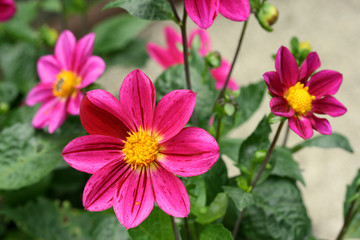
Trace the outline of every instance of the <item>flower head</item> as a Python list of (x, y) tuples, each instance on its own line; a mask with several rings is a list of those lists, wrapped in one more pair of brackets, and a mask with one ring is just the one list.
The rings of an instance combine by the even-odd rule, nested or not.
[(211, 135), (201, 128), (191, 127), (184, 128), (194, 109), (197, 94), (189, 90), (175, 90), (162, 97), (155, 109), (156, 95), (154, 87), (150, 79), (141, 70), (134, 70), (126, 77), (120, 89), (119, 100), (104, 90), (88, 91), (81, 104), (80, 116), (83, 126), (90, 135), (77, 138), (70, 142), (64, 149), (62, 154), (66, 162), (75, 169), (93, 174), (86, 184), (83, 195), (83, 206), (90, 211), (100, 211), (113, 207), (120, 222), (127, 228), (135, 227), (145, 220), (152, 210), (155, 202), (167, 214), (177, 217), (186, 217), (190, 210), (190, 204), (187, 192), (183, 184), (174, 174), (187, 177), (202, 174), (209, 170), (217, 160), (219, 156), (219, 148), (217, 143)]
[(105, 63), (99, 56), (92, 56), (95, 34), (91, 33), (86, 35), (77, 42), (74, 36), (70, 31), (66, 30), (59, 37), (55, 47), (55, 54), (41, 57), (37, 63), (37, 70), (41, 83), (37, 84), (28, 94), (26, 100), (26, 104), (31, 106), (42, 102), (42, 106), (34, 117), (32, 123), (35, 128), (41, 128), (48, 126), (49, 133), (53, 133), (65, 121), (67, 114), (78, 115), (80, 108), (80, 103), (83, 96), (81, 89), (93, 83), (105, 71)]
[(16, 5), (14, 1), (12, 0), (0, 0), (0, 22), (6, 21), (13, 17), (16, 11)]
[[(178, 64), (182, 64), (184, 61), (183, 56), (183, 52), (178, 48), (182, 43), (181, 36), (171, 27), (168, 26), (164, 28), (164, 33), (166, 40), (166, 47), (164, 48), (154, 43), (147, 43), (147, 50), (151, 58), (152, 58), (161, 65), (165, 69), (174, 65)], [(201, 29), (196, 29), (191, 32), (189, 38), (188, 42), (188, 46), (191, 47), (195, 37), (199, 37), (201, 45), (199, 51), (200, 55), (204, 57), (211, 51), (211, 42), (209, 37), (206, 31)], [(220, 89), (225, 85), (226, 78), (231, 66), (225, 59), (222, 59), (219, 67), (210, 70), (211, 73), (216, 82), (216, 89)], [(233, 78), (230, 78), (228, 85), (229, 89), (236, 90), (239, 88), (237, 84)]]
[(342, 75), (338, 72), (330, 70), (323, 70), (312, 75), (320, 66), (320, 61), (316, 52), (311, 52), (299, 68), (294, 57), (286, 47), (281, 47), (278, 51), (275, 64), (276, 71), (266, 72), (264, 75), (264, 79), (268, 87), (270, 93), (273, 97), (270, 102), (271, 111), (276, 115), (288, 118), (290, 128), (302, 138), (307, 139), (313, 135), (313, 128), (322, 134), (329, 135), (333, 132), (327, 119), (315, 116), (314, 113), (319, 114), (326, 114), (335, 117), (345, 114), (347, 110), (345, 106), (332, 96), (337, 92), (342, 82)]
[(201, 28), (206, 29), (210, 27), (213, 23), (219, 12), (225, 17), (231, 20), (236, 21), (243, 21), (247, 20), (250, 14), (250, 4), (249, 0), (196, 0), (185, 0), (185, 5), (186, 11), (191, 19)]

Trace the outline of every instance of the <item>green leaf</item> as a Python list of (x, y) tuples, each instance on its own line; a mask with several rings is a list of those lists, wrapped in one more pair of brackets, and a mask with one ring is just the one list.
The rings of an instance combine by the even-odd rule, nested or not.
[(251, 206), (255, 203), (252, 194), (245, 191), (237, 187), (227, 186), (223, 186), (224, 190), (234, 202), (236, 207), (239, 212)]
[(244, 234), (247, 239), (266, 240), (272, 240), (285, 239), (289, 240), (310, 239), (311, 235), (311, 222), (307, 214), (306, 209), (303, 203), (300, 192), (294, 181), (285, 178), (275, 177), (271, 177), (255, 187), (253, 193), (255, 201), (255, 205), (248, 207), (244, 214), (240, 232)]
[(206, 212), (201, 214), (197, 215), (196, 220), (196, 222), (203, 224), (207, 224), (212, 222), (220, 218), (225, 215), (228, 204), (228, 197), (226, 193), (219, 193), (211, 203), (208, 208)]
[(305, 186), (305, 182), (301, 173), (299, 167), (298, 163), (293, 159), (292, 154), (290, 150), (286, 148), (276, 148), (271, 157), (272, 158), (274, 159), (275, 165), (271, 172), (272, 176), (273, 175), (284, 177), (288, 177), (299, 181)]
[(203, 232), (202, 232), (200, 236), (200, 240), (220, 240), (218, 239), (225, 240), (231, 240), (233, 239), (230, 231), (227, 229), (221, 224), (214, 224), (210, 225), (207, 225)]
[(213, 201), (213, 200), (217, 195), (219, 193), (223, 191), (222, 186), (226, 184), (228, 179), (227, 169), (225, 164), (222, 158), (219, 158), (212, 168), (202, 175), (201, 175), (205, 181), (206, 187), (206, 197), (207, 201), (205, 202), (209, 203)]
[(115, 8), (113, 7), (118, 7), (122, 8), (126, 10), (132, 15), (136, 16), (136, 17), (148, 20), (168, 20), (175, 19), (175, 17), (168, 1), (164, 0), (143, 0), (139, 1), (129, 0), (117, 0), (107, 4), (104, 9)]
[(127, 230), (132, 240), (173, 240), (174, 238), (173, 230), (172, 228), (170, 216), (165, 213), (157, 207), (154, 208), (148, 218), (137, 227)]
[(113, 17), (102, 22), (96, 25), (93, 30), (96, 36), (94, 47), (94, 54), (99, 55), (108, 54), (112, 52), (121, 50), (125, 49), (148, 24), (149, 22), (127, 15), (120, 15), (122, 16)]
[(301, 143), (293, 147), (291, 150), (294, 153), (300, 150), (305, 147), (311, 147), (332, 148), (341, 148), (349, 152), (353, 153), (353, 150), (347, 138), (344, 136), (338, 133), (332, 133), (332, 135), (322, 135), (312, 138)]
[(226, 114), (226, 115), (231, 116), (232, 116), (235, 111), (235, 109), (234, 105), (226, 103), (224, 106), (224, 110)]
[(206, 193), (206, 189), (205, 180), (200, 176), (196, 176), (188, 179), (186, 186), (188, 192), (191, 205), (191, 213), (195, 215), (195, 216), (199, 215), (204, 211), (206, 211), (205, 207), (206, 205), (206, 197), (207, 199)]
[(353, 217), (350, 223), (350, 224), (346, 230), (346, 233), (344, 239), (353, 238), (360, 238), (360, 213), (359, 208), (360, 204), (360, 200), (359, 196), (360, 192), (360, 170), (358, 170), (357, 174), (351, 184), (347, 186), (346, 197), (345, 196), (344, 207), (344, 222), (345, 220), (351, 205), (353, 201), (356, 201), (354, 206), (353, 209)]
[(219, 143), (221, 154), (224, 154), (231, 158), (233, 161), (237, 161), (240, 147), (242, 143), (245, 140), (241, 139), (228, 138), (224, 138), (220, 140)]
[(0, 167), (1, 171), (0, 178), (0, 189), (16, 189), (33, 184), (51, 172), (55, 168), (62, 158), (61, 153), (63, 146), (57, 142), (53, 142), (51, 139), (34, 135), (34, 130), (30, 124), (19, 124), (3, 129), (0, 134)]
[(16, 85), (12, 82), (10, 82), (0, 81), (0, 103), (10, 103), (17, 97), (18, 93), (18, 91)]

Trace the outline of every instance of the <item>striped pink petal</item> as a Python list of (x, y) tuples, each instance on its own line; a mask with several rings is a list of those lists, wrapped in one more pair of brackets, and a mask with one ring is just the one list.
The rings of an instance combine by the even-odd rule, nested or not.
[(290, 87), (295, 85), (298, 79), (299, 74), (298, 65), (294, 57), (291, 53), (286, 47), (282, 46), (278, 51), (276, 56), (275, 65), (276, 70), (279, 75), (281, 83), (287, 87), (289, 88)]
[(270, 92), (273, 97), (277, 96), (280, 97), (284, 96), (284, 94), (287, 89), (283, 83), (281, 82), (280, 77), (278, 73), (274, 71), (270, 71), (263, 74), (264, 80), (266, 83)]
[(328, 120), (324, 118), (319, 118), (314, 115), (315, 114), (310, 113), (309, 112), (308, 117), (310, 120), (313, 128), (320, 133), (326, 135), (331, 135), (332, 133), (332, 129), (330, 124)]
[(282, 97), (273, 97), (270, 102), (270, 106), (271, 110), (275, 115), (285, 117), (290, 117), (294, 116), (294, 111), (290, 106), (289, 108), (287, 100)]
[(311, 75), (313, 73), (321, 66), (321, 63), (317, 53), (315, 52), (310, 52), (307, 57), (300, 67), (299, 72), (299, 81), (304, 84), (306, 83), (308, 79)]
[(313, 131), (311, 122), (308, 118), (304, 117), (298, 117), (300, 118), (293, 116), (295, 117), (291, 117), (287, 120), (289, 120), (289, 127), (297, 134), (304, 139), (308, 139), (313, 136)]
[(347, 108), (339, 101), (335, 98), (331, 96), (326, 96), (323, 98), (318, 100), (314, 100), (312, 103), (312, 111), (319, 114), (327, 114), (333, 117), (336, 117), (344, 115), (347, 111)]
[(220, 0), (220, 5), (219, 10), (222, 15), (227, 18), (234, 21), (244, 21), (248, 19), (250, 14), (250, 4), (249, 0), (235, 0), (237, 1), (231, 0)]
[(323, 96), (328, 95), (332, 95), (336, 94), (342, 82), (343, 78), (341, 73), (335, 71), (329, 70), (322, 70), (312, 76), (307, 85), (309, 88), (309, 93), (314, 96), (318, 99)]
[(55, 48), (55, 57), (57, 60), (61, 69), (64, 70), (73, 70), (73, 64), (74, 56), (76, 45), (76, 39), (72, 32), (68, 30), (64, 30), (60, 35), (57, 41)]
[(221, 0), (185, 0), (184, 2), (186, 10), (190, 18), (201, 28), (205, 29), (210, 27), (213, 23), (219, 11), (219, 1)]
[(76, 44), (76, 45), (73, 58), (73, 65), (72, 70), (78, 73), (82, 66), (84, 66), (88, 59), (91, 55), (93, 51), (94, 42), (95, 38), (95, 34), (93, 33), (89, 33), (79, 40)]

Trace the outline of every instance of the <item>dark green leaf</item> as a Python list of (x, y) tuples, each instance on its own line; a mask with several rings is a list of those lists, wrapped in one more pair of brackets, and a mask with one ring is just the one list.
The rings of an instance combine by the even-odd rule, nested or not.
[(17, 97), (18, 91), (16, 85), (12, 82), (8, 81), (8, 82), (1, 81), (0, 84), (0, 103), (10, 103)]
[(266, 240), (276, 240), (280, 239), (295, 240), (303, 239), (307, 240), (311, 238), (311, 222), (307, 214), (306, 209), (303, 203), (300, 192), (294, 181), (285, 178), (275, 177), (270, 177), (264, 182), (258, 185), (254, 189), (253, 193), (256, 204), (250, 207), (245, 211), (240, 232), (244, 234), (247, 239)]
[(105, 9), (111, 8), (118, 7), (122, 8), (126, 10), (132, 15), (141, 18), (149, 20), (170, 20), (175, 18), (170, 5), (168, 1), (164, 0), (143, 0), (139, 1), (129, 0), (117, 0), (106, 4)]
[(189, 195), (191, 206), (191, 213), (195, 215), (196, 216), (207, 210), (205, 209), (206, 203), (206, 197), (207, 199), (206, 192), (206, 187), (204, 179), (200, 176), (196, 176), (188, 179), (188, 181), (186, 184), (187, 190)]
[(338, 133), (334, 133), (331, 135), (321, 135), (310, 139), (305, 141), (300, 144), (297, 145), (291, 149), (293, 153), (298, 151), (305, 147), (311, 147), (316, 146), (314, 147), (329, 148), (341, 148), (349, 152), (353, 153), (353, 150), (347, 138), (344, 136)]
[(219, 193), (211, 203), (208, 207), (206, 212), (203, 213), (198, 215), (196, 219), (196, 222), (198, 222), (202, 224), (207, 224), (212, 222), (222, 217), (226, 212), (226, 211), (228, 204), (228, 197), (226, 193)]
[(355, 204), (352, 211), (353, 217), (349, 226), (346, 230), (345, 238), (343, 239), (354, 238), (360, 238), (360, 211), (359, 213), (360, 199), (359, 195), (360, 193), (360, 170), (358, 170), (357, 174), (351, 184), (347, 186), (347, 190), (345, 199), (344, 204), (344, 222), (345, 220), (351, 205), (355, 200)]
[(206, 187), (206, 194), (207, 204), (208, 204), (213, 201), (217, 194), (223, 191), (222, 186), (226, 184), (228, 179), (227, 169), (225, 164), (222, 158), (219, 158), (218, 160), (211, 169), (202, 175), (205, 181)]
[(237, 161), (239, 153), (240, 146), (244, 140), (242, 139), (238, 139), (224, 138), (222, 139), (221, 139), (219, 143), (221, 154), (224, 154), (231, 158), (233, 161)]
[(299, 167), (298, 163), (293, 159), (292, 154), (290, 150), (286, 148), (276, 148), (271, 157), (272, 158), (274, 159), (275, 165), (273, 169), (272, 170), (271, 174), (283, 177), (287, 177), (300, 181), (305, 186), (305, 182), (301, 173)]
[(173, 230), (172, 228), (170, 216), (165, 213), (157, 207), (154, 208), (148, 218), (142, 223), (138, 227), (130, 229), (128, 232), (132, 240), (173, 240), (174, 238)]
[(245, 192), (241, 189), (237, 187), (225, 186), (224, 187), (224, 191), (228, 194), (235, 204), (236, 207), (239, 212), (251, 206), (255, 203), (253, 197), (251, 193)]
[(203, 232), (202, 232), (200, 236), (200, 240), (231, 240), (233, 239), (230, 231), (220, 224), (215, 224), (211, 225), (207, 225)]
[(135, 38), (139, 33), (141, 31), (147, 26), (149, 22), (127, 15), (122, 15), (120, 16), (114, 17), (106, 20), (96, 25), (93, 31), (95, 32), (96, 36), (94, 48), (94, 53), (98, 55), (107, 54), (116, 51), (125, 49)]

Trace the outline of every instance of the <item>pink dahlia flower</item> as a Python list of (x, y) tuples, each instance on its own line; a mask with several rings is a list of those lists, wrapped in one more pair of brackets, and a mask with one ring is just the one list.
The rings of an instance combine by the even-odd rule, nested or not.
[(75, 37), (70, 31), (66, 30), (59, 37), (55, 47), (55, 54), (41, 57), (37, 63), (37, 70), (41, 83), (37, 84), (29, 93), (26, 99), (26, 104), (32, 106), (38, 103), (42, 103), (42, 105), (33, 119), (32, 124), (35, 128), (41, 128), (48, 126), (49, 133), (53, 133), (65, 121), (67, 114), (78, 115), (80, 108), (80, 103), (83, 96), (81, 89), (93, 83), (105, 71), (105, 63), (99, 56), (92, 56), (95, 34), (91, 33), (86, 35), (77, 42)]
[[(179, 50), (178, 46), (182, 46), (182, 38), (172, 27), (168, 26), (164, 28), (164, 33), (166, 40), (166, 49), (154, 43), (148, 43), (147, 48), (148, 54), (165, 69), (174, 65), (178, 64), (182, 64), (184, 61), (183, 56), (183, 52)], [(193, 41), (196, 36), (199, 36), (201, 44), (199, 51), (200, 55), (204, 57), (211, 51), (211, 42), (209, 37), (206, 31), (199, 29), (191, 31), (188, 42), (188, 46), (191, 47)], [(210, 71), (212, 75), (216, 82), (216, 89), (220, 89), (225, 85), (226, 78), (231, 66), (226, 60), (222, 59), (221, 64), (218, 68), (213, 69)], [(229, 88), (235, 91), (239, 88), (234, 79), (230, 78), (228, 85), (228, 89)]]
[(250, 14), (250, 5), (249, 0), (185, 0), (185, 7), (188, 14), (191, 19), (201, 28), (206, 29), (210, 27), (213, 23), (219, 12), (225, 17), (231, 20), (236, 21), (243, 21), (247, 20)]
[(13, 17), (16, 11), (16, 5), (14, 1), (12, 0), (0, 0), (0, 22), (6, 21)]
[(155, 89), (150, 79), (141, 70), (134, 70), (124, 80), (119, 93), (119, 100), (104, 90), (88, 91), (81, 104), (80, 116), (83, 126), (90, 135), (77, 138), (70, 142), (64, 149), (62, 154), (66, 162), (75, 169), (92, 174), (85, 187), (83, 195), (83, 206), (90, 211), (100, 211), (113, 207), (119, 221), (128, 229), (135, 227), (145, 220), (152, 210), (155, 202), (167, 214), (177, 217), (186, 217), (190, 210), (190, 204), (187, 192), (183, 184), (174, 174), (187, 177), (203, 174), (211, 168), (219, 157), (219, 148), (217, 143), (211, 135), (201, 128), (191, 127), (184, 128), (193, 112), (196, 100), (196, 94), (189, 90), (175, 90), (162, 97), (155, 110), (156, 94)]
[(290, 128), (302, 138), (307, 139), (313, 135), (313, 129), (317, 130), (320, 134), (330, 135), (332, 131), (330, 124), (327, 119), (315, 116), (314, 113), (319, 114), (327, 114), (333, 117), (341, 116), (347, 112), (347, 108), (331, 95), (336, 94), (342, 82), (342, 74), (338, 72), (330, 70), (323, 70), (311, 75), (321, 66), (320, 61), (316, 52), (311, 52), (303, 63), (299, 68), (294, 57), (286, 47), (281, 47), (278, 51), (275, 64), (276, 71), (267, 72), (263, 75), (270, 93), (273, 97), (270, 102), (271, 111), (276, 115), (288, 118)]

